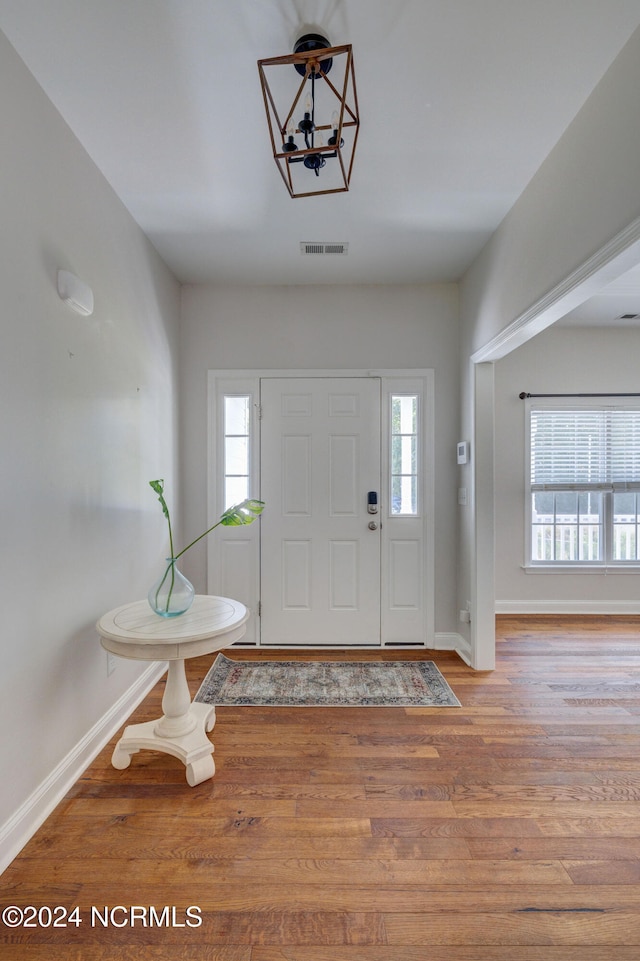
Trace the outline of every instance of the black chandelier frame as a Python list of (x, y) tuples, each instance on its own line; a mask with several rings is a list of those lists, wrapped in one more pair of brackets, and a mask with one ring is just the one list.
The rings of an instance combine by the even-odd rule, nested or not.
[[(296, 43), (292, 54), (259, 60), (258, 67), (274, 159), (291, 197), (304, 197), (348, 191), (359, 130), (359, 114), (352, 45), (330, 46), (325, 38), (318, 34), (304, 34)], [(273, 78), (272, 68), (293, 66), (302, 79), (298, 83), (291, 101), (289, 92), (286, 98), (270, 85), (266, 74)], [(333, 107), (332, 116), (317, 123), (316, 106), (318, 87), (322, 90), (325, 106), (329, 102)], [(338, 70), (343, 71), (334, 83), (328, 76), (330, 70), (335, 75)], [(327, 162), (331, 161), (331, 182), (327, 183)]]

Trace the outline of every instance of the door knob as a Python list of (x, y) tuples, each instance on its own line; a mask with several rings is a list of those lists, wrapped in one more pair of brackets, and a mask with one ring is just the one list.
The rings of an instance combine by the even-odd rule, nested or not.
[(368, 523), (368, 528), (373, 531), (375, 531), (378, 527), (377, 523), (373, 520)]

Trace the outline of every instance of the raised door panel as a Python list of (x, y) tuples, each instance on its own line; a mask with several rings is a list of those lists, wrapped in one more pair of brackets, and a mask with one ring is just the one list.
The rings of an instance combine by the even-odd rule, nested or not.
[(295, 379), (265, 378), (261, 386), (261, 495), (268, 505), (262, 517), (261, 604), (261, 643), (267, 645), (368, 645), (380, 643), (380, 531), (368, 529), (367, 493), (380, 487), (380, 381), (376, 378), (321, 378)]

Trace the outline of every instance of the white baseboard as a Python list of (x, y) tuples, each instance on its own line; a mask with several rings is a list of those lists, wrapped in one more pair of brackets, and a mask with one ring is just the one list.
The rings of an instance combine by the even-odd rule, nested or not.
[(495, 613), (519, 615), (529, 614), (606, 615), (640, 615), (640, 599), (627, 601), (577, 600), (501, 600), (495, 601)]
[(140, 677), (78, 743), (18, 809), (0, 828), (0, 874), (10, 864), (72, 786), (78, 779), (113, 735), (126, 721), (132, 712), (166, 671), (167, 663), (154, 663), (149, 666)]
[(441, 632), (435, 634), (435, 649), (445, 651), (454, 651), (467, 665), (471, 666), (471, 649), (470, 642), (460, 634), (455, 632), (447, 633)]

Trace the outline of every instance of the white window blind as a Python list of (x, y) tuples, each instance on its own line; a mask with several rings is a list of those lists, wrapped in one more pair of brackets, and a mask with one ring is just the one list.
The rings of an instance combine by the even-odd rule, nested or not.
[(619, 408), (583, 409), (531, 409), (531, 491), (556, 490), (640, 490), (640, 409)]

